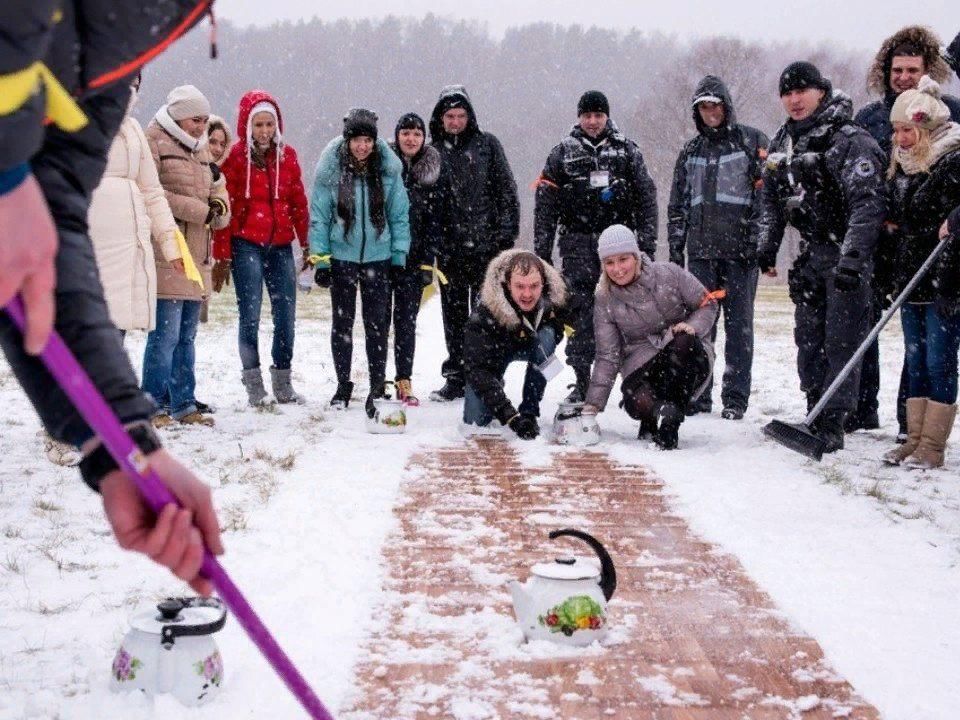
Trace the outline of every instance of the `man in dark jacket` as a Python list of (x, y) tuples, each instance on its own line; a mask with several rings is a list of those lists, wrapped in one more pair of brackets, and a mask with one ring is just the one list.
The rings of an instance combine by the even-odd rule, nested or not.
[[(195, 0), (156, 0), (134, 3), (5, 0), (0, 6), (0, 194), (0, 306), (20, 292), (24, 299), (30, 328), (24, 339), (6, 315), (0, 312), (0, 343), (9, 363), (52, 437), (82, 449), (81, 473), (88, 484), (102, 494), (105, 511), (121, 547), (145, 553), (205, 594), (212, 588), (199, 574), (204, 541), (213, 552), (222, 552), (219, 529), (207, 486), (163, 450), (148, 420), (156, 407), (140, 390), (117, 331), (110, 322), (86, 224), (90, 197), (105, 170), (107, 151), (127, 109), (131, 80), (145, 61), (202, 17), (210, 2)], [(45, 346), (52, 318), (56, 329), (161, 477), (185, 509), (168, 508), (156, 519), (144, 504), (132, 480), (122, 472), (36, 356)]]
[[(668, 233), (671, 261), (683, 267), (686, 261), (689, 271), (711, 291), (722, 289), (726, 296), (719, 302), (723, 311), (726, 337), (725, 352), (726, 367), (723, 377), (721, 395), (723, 405), (722, 418), (740, 420), (746, 411), (750, 395), (753, 352), (753, 313), (758, 274), (756, 263), (756, 237), (760, 205), (758, 198), (768, 138), (757, 129), (737, 123), (733, 102), (727, 89), (720, 78), (708, 74), (697, 87), (692, 100), (693, 118), (699, 134), (685, 145), (676, 162), (668, 213)], [(687, 412), (711, 412), (712, 378), (697, 403)], [(715, 341), (716, 326), (711, 337)]]
[(446, 383), (442, 388), (429, 394), (433, 401), (450, 401), (464, 396), (463, 356), (463, 336), (465, 324), (476, 301), (488, 263), (501, 251), (513, 246), (519, 231), (519, 203), (516, 184), (501, 144), (494, 135), (480, 130), (470, 98), (463, 86), (448, 86), (442, 91), (432, 114), (429, 127), (432, 145), (440, 152), (447, 179), (445, 205), (452, 210), (444, 217), (437, 249), (438, 268), (446, 275), (448, 283), (440, 286), (445, 338), (449, 358), (441, 366)]
[(582, 403), (589, 383), (595, 348), (593, 325), (594, 294), (601, 272), (597, 249), (598, 236), (606, 228), (619, 223), (637, 233), (641, 250), (653, 258), (656, 248), (657, 226), (656, 188), (637, 145), (623, 135), (609, 117), (610, 109), (606, 96), (598, 91), (586, 91), (578, 102), (578, 122), (565, 139), (551, 150), (537, 184), (535, 215), (535, 253), (546, 262), (552, 263), (555, 238), (559, 238), (559, 251), (564, 279), (573, 297), (571, 303), (575, 307), (574, 332), (567, 349), (567, 363), (575, 370), (576, 382), (567, 400)]
[[(507, 250), (495, 258), (488, 267), (479, 302), (466, 327), (465, 339), (466, 375), (467, 383), (463, 415), (464, 429), (488, 427), (495, 418), (523, 439), (534, 439), (539, 433), (540, 404), (548, 381), (562, 366), (553, 354), (562, 337), (567, 294), (563, 280), (557, 271), (529, 251)], [(504, 393), (504, 374), (509, 364), (515, 361), (527, 362), (527, 366), (523, 389), (523, 399), (518, 410)]]
[[(896, 98), (903, 92), (916, 87), (921, 77), (926, 74), (939, 83), (945, 83), (950, 77), (949, 61), (953, 63), (955, 71), (960, 72), (960, 34), (950, 46), (956, 55), (941, 57), (939, 37), (928, 28), (920, 26), (908, 26), (886, 39), (877, 53), (868, 75), (868, 88), (883, 98), (862, 107), (855, 117), (855, 122), (867, 130), (878, 143), (888, 159), (891, 153), (893, 128), (889, 117)], [(847, 430), (879, 428), (878, 397), (880, 383), (879, 344), (875, 341), (864, 357), (857, 410), (847, 420)], [(893, 271), (892, 242), (884, 242), (882, 237), (878, 251), (875, 283), (874, 322), (878, 321), (889, 290)], [(897, 403), (897, 414), (902, 436), (906, 437), (906, 404), (907, 385), (906, 364), (904, 360)], [(945, 94), (942, 99), (949, 109), (953, 120), (960, 121), (960, 100)]]
[[(801, 251), (789, 274), (790, 295), (795, 305), (795, 333), (801, 389), (806, 393), (808, 407), (812, 409), (866, 336), (871, 318), (873, 256), (886, 211), (884, 172), (887, 163), (878, 145), (867, 132), (852, 123), (852, 102), (846, 94), (832, 91), (831, 83), (809, 62), (796, 62), (784, 69), (779, 82), (781, 101), (789, 117), (772, 140), (763, 178), (762, 209), (758, 238), (758, 265), (763, 272), (776, 277), (776, 257), (788, 221), (802, 236)], [(817, 419), (816, 429), (830, 453), (843, 447), (844, 419), (856, 407), (859, 379), (859, 366), (834, 393)]]

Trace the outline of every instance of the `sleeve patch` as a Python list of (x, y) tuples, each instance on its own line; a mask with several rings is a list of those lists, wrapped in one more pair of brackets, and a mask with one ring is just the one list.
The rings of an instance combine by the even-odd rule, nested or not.
[(855, 166), (855, 173), (862, 178), (868, 178), (874, 176), (877, 171), (876, 167), (872, 161), (868, 160), (859, 160)]

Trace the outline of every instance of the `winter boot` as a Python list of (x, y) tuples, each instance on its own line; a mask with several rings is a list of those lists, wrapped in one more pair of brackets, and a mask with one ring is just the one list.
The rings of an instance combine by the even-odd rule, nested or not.
[(259, 367), (255, 368), (242, 370), (242, 382), (247, 391), (248, 399), (248, 404), (252, 407), (259, 407), (271, 404), (270, 400), (264, 386), (261, 371)]
[(375, 415), (376, 409), (373, 400), (383, 398), (386, 396), (384, 388), (384, 380), (377, 381), (371, 382), (370, 390), (365, 402), (365, 410), (368, 417), (372, 419)]
[(846, 411), (835, 409), (826, 409), (818, 416), (816, 424), (816, 434), (824, 443), (824, 453), (831, 453), (844, 448), (844, 424), (846, 417)]
[(82, 461), (82, 455), (75, 446), (55, 440), (44, 432), (44, 450), (49, 461), (54, 464), (63, 467), (76, 467)]
[(656, 417), (645, 416), (640, 419), (640, 425), (638, 431), (638, 440), (643, 440), (656, 434), (657, 430), (657, 421)]
[(430, 393), (429, 397), (431, 401), (440, 402), (450, 402), (464, 397), (465, 391), (465, 384), (461, 379), (452, 377), (447, 377), (443, 387)]
[(653, 434), (653, 439), (656, 445), (664, 450), (671, 450), (676, 448), (678, 444), (678, 436), (679, 428), (685, 417), (684, 411), (677, 405), (673, 403), (664, 403), (658, 413), (658, 428)]
[(869, 411), (864, 413), (856, 412), (849, 414), (845, 422), (845, 432), (850, 433), (859, 430), (874, 430), (880, 427), (879, 417), (877, 411)]
[(907, 437), (906, 441), (884, 454), (883, 461), (890, 465), (899, 465), (911, 455), (919, 447), (921, 431), (923, 427), (924, 417), (929, 398), (907, 398), (906, 403), (907, 427)]
[(194, 404), (199, 412), (203, 414), (215, 414), (216, 410), (214, 406), (209, 405), (194, 398)]
[(198, 411), (195, 410), (177, 419), (179, 423), (186, 425), (202, 425), (208, 427), (213, 427), (215, 423), (214, 418), (202, 414)]
[(413, 407), (418, 406), (420, 403), (418, 398), (412, 393), (412, 384), (410, 379), (397, 379), (395, 382), (395, 386), (397, 395), (397, 399), (401, 400), (405, 405)]
[(174, 422), (173, 418), (166, 412), (161, 412), (151, 417), (151, 423), (155, 429), (159, 429), (171, 426)]
[(589, 386), (591, 373), (589, 366), (579, 366), (574, 368), (576, 379), (575, 383), (567, 386), (571, 391), (565, 399), (565, 402), (572, 403), (584, 403)]
[(690, 401), (684, 410), (684, 414), (687, 416), (691, 416), (703, 413), (709, 415), (712, 411), (712, 398), (702, 395), (698, 399)]
[(329, 403), (329, 408), (335, 410), (346, 410), (352, 397), (352, 393), (354, 384), (348, 381), (346, 382), (338, 383), (337, 389), (333, 397)]
[(721, 413), (721, 418), (729, 420), (742, 420), (745, 413), (742, 408), (734, 406), (724, 407)]
[(283, 404), (295, 403), (301, 405), (305, 403), (305, 398), (293, 389), (291, 381), (291, 369), (280, 369), (275, 367), (271, 367), (270, 372), (274, 397), (278, 403)]
[(918, 447), (903, 464), (915, 469), (935, 469), (943, 466), (946, 444), (951, 433), (957, 412), (957, 407), (956, 403), (949, 405), (930, 400), (927, 403)]

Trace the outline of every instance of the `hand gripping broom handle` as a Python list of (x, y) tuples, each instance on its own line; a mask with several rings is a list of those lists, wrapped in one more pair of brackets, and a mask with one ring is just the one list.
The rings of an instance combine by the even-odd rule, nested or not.
[[(87, 423), (94, 430), (119, 466), (132, 478), (149, 506), (158, 514), (168, 504), (179, 504), (160, 478), (150, 467), (111, 409), (59, 335), (54, 330), (41, 355), (41, 360)], [(220, 596), (249, 636), (311, 717), (316, 720), (334, 720), (326, 709), (209, 549), (205, 549), (201, 574), (211, 581)], [(21, 298), (15, 297), (4, 309), (21, 331), (25, 331), (25, 314)]]
[(823, 394), (818, 403), (813, 407), (804, 420), (804, 424), (808, 426), (818, 416), (842, 383), (845, 381), (866, 353), (870, 346), (893, 316), (901, 307), (947, 246), (955, 238), (952, 233), (941, 240), (871, 331), (831, 384)]

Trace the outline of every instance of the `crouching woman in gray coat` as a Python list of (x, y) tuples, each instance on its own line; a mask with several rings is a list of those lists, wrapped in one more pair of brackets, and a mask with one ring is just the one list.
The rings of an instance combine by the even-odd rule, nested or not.
[(684, 419), (683, 409), (703, 391), (712, 371), (714, 353), (709, 335), (718, 315), (717, 299), (690, 273), (674, 264), (652, 261), (639, 251), (635, 234), (622, 224), (605, 229), (599, 238), (598, 253), (604, 270), (597, 288), (594, 315), (596, 353), (591, 380), (583, 412), (587, 414), (597, 413), (605, 408), (618, 373), (622, 375), (623, 407), (632, 418), (640, 421), (640, 439), (651, 433), (655, 443), (664, 450), (677, 447), (679, 428)]

